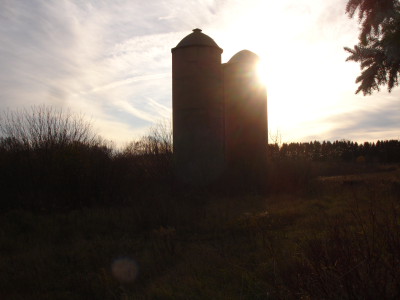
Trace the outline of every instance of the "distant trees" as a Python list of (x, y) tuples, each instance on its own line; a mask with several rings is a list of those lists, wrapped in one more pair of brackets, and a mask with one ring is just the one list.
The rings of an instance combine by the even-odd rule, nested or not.
[(400, 140), (394, 140), (378, 141), (375, 143), (366, 142), (360, 145), (356, 142), (352, 142), (347, 140), (333, 141), (335, 142), (325, 141), (321, 142), (317, 141), (312, 141), (308, 143), (283, 143), (281, 147), (279, 147), (273, 144), (269, 146), (268, 154), (270, 161), (277, 161), (281, 159), (304, 159), (312, 161), (324, 161), (331, 160), (344, 161), (348, 162), (351, 161), (355, 162), (358, 156), (364, 156), (367, 162), (392, 163), (400, 163)]
[(351, 54), (345, 61), (354, 61), (360, 63), (361, 75), (357, 77), (356, 83), (361, 83), (356, 91), (356, 94), (362, 91), (364, 95), (370, 95), (375, 91), (380, 91), (379, 85), (387, 85), (390, 93), (394, 86), (398, 86), (398, 74), (400, 71), (400, 4), (398, 0), (349, 0), (346, 7), (346, 13), (352, 18), (358, 9), (358, 20), (361, 25), (361, 31), (359, 37), (359, 42), (353, 49), (346, 47), (344, 49)]

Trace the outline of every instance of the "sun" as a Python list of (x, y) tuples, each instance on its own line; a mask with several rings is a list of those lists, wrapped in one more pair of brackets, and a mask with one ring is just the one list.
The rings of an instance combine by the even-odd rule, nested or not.
[(257, 67), (257, 70), (258, 76), (261, 82), (265, 85), (266, 85), (267, 77), (267, 72), (265, 63), (261, 60), (257, 63), (256, 69)]

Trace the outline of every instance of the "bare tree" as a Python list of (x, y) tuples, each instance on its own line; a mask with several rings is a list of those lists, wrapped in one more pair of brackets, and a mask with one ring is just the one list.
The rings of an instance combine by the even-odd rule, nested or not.
[(125, 146), (123, 152), (127, 154), (142, 155), (170, 155), (172, 152), (172, 129), (171, 120), (167, 119), (164, 119), (149, 129), (146, 134), (137, 141), (130, 142), (129, 144)]
[(165, 178), (171, 171), (172, 145), (172, 127), (170, 119), (165, 119), (150, 128), (144, 136), (137, 141), (133, 141), (126, 145), (122, 151), (122, 155), (143, 172), (143, 176), (149, 179)]
[(274, 132), (269, 131), (268, 133), (270, 144), (273, 144), (279, 146), (277, 147), (281, 147), (282, 145), (282, 134), (280, 129), (278, 128), (276, 128), (276, 132), (272, 133)]
[(48, 149), (56, 147), (65, 146), (73, 143), (92, 144), (99, 141), (97, 135), (93, 130), (93, 121), (87, 120), (83, 114), (72, 113), (69, 109), (65, 110), (59, 109), (59, 110), (43, 105), (33, 106), (29, 109), (14, 110), (7, 110), (0, 115), (0, 136), (2, 139), (3, 145), (12, 148), (17, 147), (26, 150)]

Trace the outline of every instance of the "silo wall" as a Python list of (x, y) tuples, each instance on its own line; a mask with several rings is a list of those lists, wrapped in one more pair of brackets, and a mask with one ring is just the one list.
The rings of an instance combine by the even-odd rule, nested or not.
[(173, 143), (174, 167), (177, 177), (184, 182), (197, 186), (206, 185), (214, 181), (221, 175), (224, 165), (224, 135), (222, 85), (221, 57), (222, 49), (213, 47), (201, 46), (192, 46), (172, 49), (172, 63), (173, 123)]
[(257, 72), (256, 65), (243, 63), (225, 63), (223, 66), (225, 121), (225, 152), (227, 169), (231, 172), (235, 172), (247, 180), (258, 180), (262, 177), (266, 170), (268, 139), (267, 102), (266, 86), (260, 80)]

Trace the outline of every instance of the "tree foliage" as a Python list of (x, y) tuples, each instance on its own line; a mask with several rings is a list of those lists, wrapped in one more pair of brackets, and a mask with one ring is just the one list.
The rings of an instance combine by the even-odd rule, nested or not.
[(358, 20), (361, 25), (361, 31), (359, 37), (359, 43), (352, 49), (347, 47), (343, 48), (351, 54), (345, 61), (354, 61), (360, 63), (361, 75), (357, 77), (356, 83), (361, 83), (355, 93), (363, 92), (364, 96), (370, 95), (375, 91), (380, 91), (379, 86), (387, 85), (390, 93), (395, 86), (398, 86), (398, 74), (400, 71), (400, 2), (397, 0), (349, 0), (346, 7), (346, 12), (352, 19), (358, 10)]

